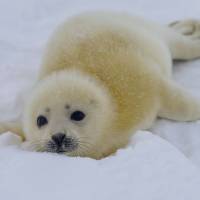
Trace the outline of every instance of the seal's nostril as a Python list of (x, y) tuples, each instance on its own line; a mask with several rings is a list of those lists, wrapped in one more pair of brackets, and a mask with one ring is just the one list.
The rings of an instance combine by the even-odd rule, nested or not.
[(52, 137), (52, 139), (58, 147), (62, 146), (62, 144), (66, 136), (65, 134), (61, 133), (56, 133), (58, 134), (54, 134)]

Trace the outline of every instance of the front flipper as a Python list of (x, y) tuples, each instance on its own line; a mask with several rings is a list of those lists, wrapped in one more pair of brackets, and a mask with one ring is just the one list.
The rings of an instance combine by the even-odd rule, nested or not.
[(171, 80), (164, 80), (161, 89), (160, 94), (161, 92), (161, 108), (159, 114), (160, 117), (179, 121), (191, 121), (200, 119), (200, 99), (194, 97), (188, 92), (183, 88)]
[(0, 125), (0, 134), (5, 132), (9, 132), (8, 131), (20, 136), (24, 142), (25, 139), (21, 123), (19, 122), (1, 122)]

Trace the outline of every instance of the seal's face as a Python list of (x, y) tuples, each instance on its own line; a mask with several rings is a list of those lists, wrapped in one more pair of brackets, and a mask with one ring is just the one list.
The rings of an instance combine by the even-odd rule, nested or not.
[(73, 72), (71, 73), (59, 73), (52, 75), (45, 80), (41, 81), (31, 97), (26, 107), (24, 118), (24, 129), (26, 138), (29, 145), (33, 150), (53, 152), (66, 154), (70, 156), (87, 156), (92, 153), (93, 150), (98, 151), (95, 146), (101, 138), (105, 130), (109, 125), (112, 116), (108, 98), (102, 90), (94, 84), (96, 84), (92, 80), (83, 78), (81, 74)]

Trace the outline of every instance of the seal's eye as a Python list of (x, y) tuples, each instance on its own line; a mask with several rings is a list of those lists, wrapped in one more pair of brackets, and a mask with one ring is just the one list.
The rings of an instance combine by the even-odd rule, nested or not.
[(39, 117), (38, 115), (37, 121), (37, 125), (39, 128), (49, 123), (48, 122), (48, 121), (46, 117), (41, 115)]
[(70, 120), (79, 121), (80, 121), (84, 119), (85, 118), (85, 114), (81, 111), (76, 111), (72, 113), (70, 118), (72, 119)]

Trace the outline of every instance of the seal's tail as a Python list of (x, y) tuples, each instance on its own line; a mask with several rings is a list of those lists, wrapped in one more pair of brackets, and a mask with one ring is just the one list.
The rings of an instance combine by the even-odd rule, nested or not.
[(200, 20), (189, 19), (189, 20), (180, 21), (176, 21), (169, 24), (167, 33), (166, 35), (168, 44), (172, 54), (173, 59), (189, 60), (192, 59), (199, 58), (200, 56)]

